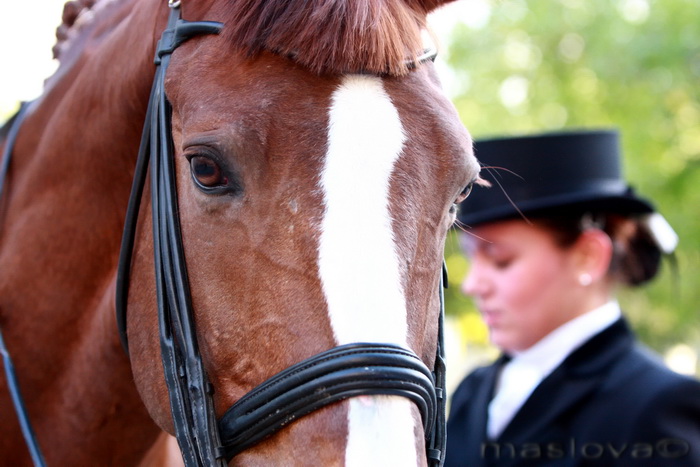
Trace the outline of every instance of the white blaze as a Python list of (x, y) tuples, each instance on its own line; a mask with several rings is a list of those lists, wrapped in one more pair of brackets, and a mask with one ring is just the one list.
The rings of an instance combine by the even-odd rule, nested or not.
[[(404, 145), (405, 137), (398, 112), (385, 91), (381, 79), (374, 76), (353, 75), (344, 77), (340, 86), (333, 94), (329, 123), (328, 150), (321, 180), (325, 204), (319, 247), (319, 271), (332, 327), (339, 345), (356, 342), (393, 343), (407, 347), (407, 312), (389, 206), (389, 191), (391, 176)], [(383, 396), (350, 399), (348, 448), (346, 454), (346, 466), (409, 466), (417, 463), (411, 402), (405, 398)]]

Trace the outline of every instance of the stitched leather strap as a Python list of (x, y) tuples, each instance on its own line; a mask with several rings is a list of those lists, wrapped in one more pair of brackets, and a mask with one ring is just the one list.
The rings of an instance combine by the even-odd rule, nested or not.
[(325, 406), (348, 398), (363, 395), (396, 395), (408, 398), (418, 406), (424, 422), (426, 437), (430, 433), (435, 421), (437, 409), (437, 399), (432, 373), (412, 351), (394, 345), (386, 344), (357, 343), (337, 347), (307, 359), (277, 374), (247, 394), (229, 409), (220, 421), (225, 453), (228, 459), (274, 433), (293, 421)]

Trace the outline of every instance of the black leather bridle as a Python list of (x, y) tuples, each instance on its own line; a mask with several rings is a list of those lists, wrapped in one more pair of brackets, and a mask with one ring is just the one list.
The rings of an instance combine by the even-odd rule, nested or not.
[[(178, 213), (171, 129), (171, 108), (164, 91), (164, 77), (173, 51), (191, 37), (202, 34), (218, 34), (223, 24), (214, 22), (187, 22), (180, 18), (179, 1), (172, 5), (168, 25), (158, 44), (155, 61), (156, 71), (151, 93), (128, 206), (119, 260), (116, 296), (116, 315), (121, 341), (127, 352), (126, 313), (132, 254), (139, 209), (150, 162), (150, 173), (155, 273), (161, 353), (176, 435), (186, 467), (223, 466), (237, 454), (254, 445), (296, 419), (335, 402), (361, 395), (393, 395), (405, 397), (417, 404), (422, 417), (426, 439), (426, 452), (430, 467), (442, 465), (445, 447), (445, 374), (443, 332), (444, 303), (443, 286), (447, 282), (444, 265), (439, 287), (440, 307), (437, 354), (432, 372), (413, 351), (393, 344), (357, 343), (337, 347), (300, 362), (270, 378), (240, 399), (218, 421), (215, 416), (213, 397), (214, 389), (207, 376), (198, 347)], [(15, 404), (20, 422), (28, 427), (25, 437), (34, 457), (34, 450), (41, 456), (20, 396), (19, 404)], [(12, 144), (7, 144), (0, 179), (0, 188), (10, 157)], [(434, 59), (434, 52), (426, 52), (416, 63)]]

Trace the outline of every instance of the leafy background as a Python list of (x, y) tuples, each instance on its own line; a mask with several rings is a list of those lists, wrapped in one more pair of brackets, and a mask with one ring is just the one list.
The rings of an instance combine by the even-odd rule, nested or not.
[[(622, 307), (643, 342), (668, 357), (668, 361), (685, 372), (698, 372), (697, 357), (700, 346), (698, 270), (700, 265), (700, 104), (700, 3), (693, 0), (469, 0), (474, 20), (455, 24), (449, 36), (445, 58), (450, 74), (445, 81), (461, 117), (474, 138), (558, 130), (565, 128), (617, 128), (621, 131), (626, 179), (643, 195), (652, 199), (682, 239), (675, 257), (678, 266), (674, 273), (673, 260), (665, 261), (662, 274), (649, 286), (623, 292), (620, 297)], [(447, 309), (461, 332), (463, 344), (477, 353), (486, 346), (486, 332), (470, 300), (461, 296), (458, 285), (469, 267), (452, 238), (445, 251), (453, 285), (447, 292)]]

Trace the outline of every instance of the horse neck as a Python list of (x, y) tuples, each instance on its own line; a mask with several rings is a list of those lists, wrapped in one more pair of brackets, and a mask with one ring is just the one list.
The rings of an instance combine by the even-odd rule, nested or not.
[[(159, 431), (148, 417), (133, 384), (128, 360), (119, 344), (113, 310), (114, 283), (122, 226), (154, 68), (152, 61), (156, 35), (160, 35), (167, 13), (163, 3), (134, 1), (112, 2), (94, 12), (94, 19), (77, 31), (55, 76), (48, 80), (44, 95), (34, 103), (18, 137), (7, 187), (0, 245), (0, 310), (4, 333), (22, 380), (22, 391), (49, 465), (96, 465), (106, 456), (117, 465), (131, 465)], [(0, 452), (20, 452), (21, 436), (10, 416), (7, 423), (0, 423)], [(0, 411), (7, 414), (13, 411), (0, 397)]]
[[(54, 279), (83, 284), (85, 277), (93, 277), (85, 287), (95, 288), (96, 271), (100, 270), (99, 278), (114, 272), (126, 207), (154, 70), (153, 57), (155, 32), (144, 34), (137, 31), (151, 31), (155, 26), (154, 13), (142, 11), (146, 8), (135, 2), (106, 2), (108, 6), (98, 11), (93, 21), (79, 30), (56, 74), (48, 80), (44, 93), (32, 106), (28, 117), (22, 127), (13, 158), (7, 217), (4, 221), (3, 243), (13, 241), (13, 232), (37, 230), (39, 238), (47, 238), (42, 256), (48, 261), (72, 265), (71, 274), (56, 274)], [(26, 219), (26, 213), (34, 211), (45, 214)], [(60, 234), (65, 231), (71, 233), (64, 238)]]

